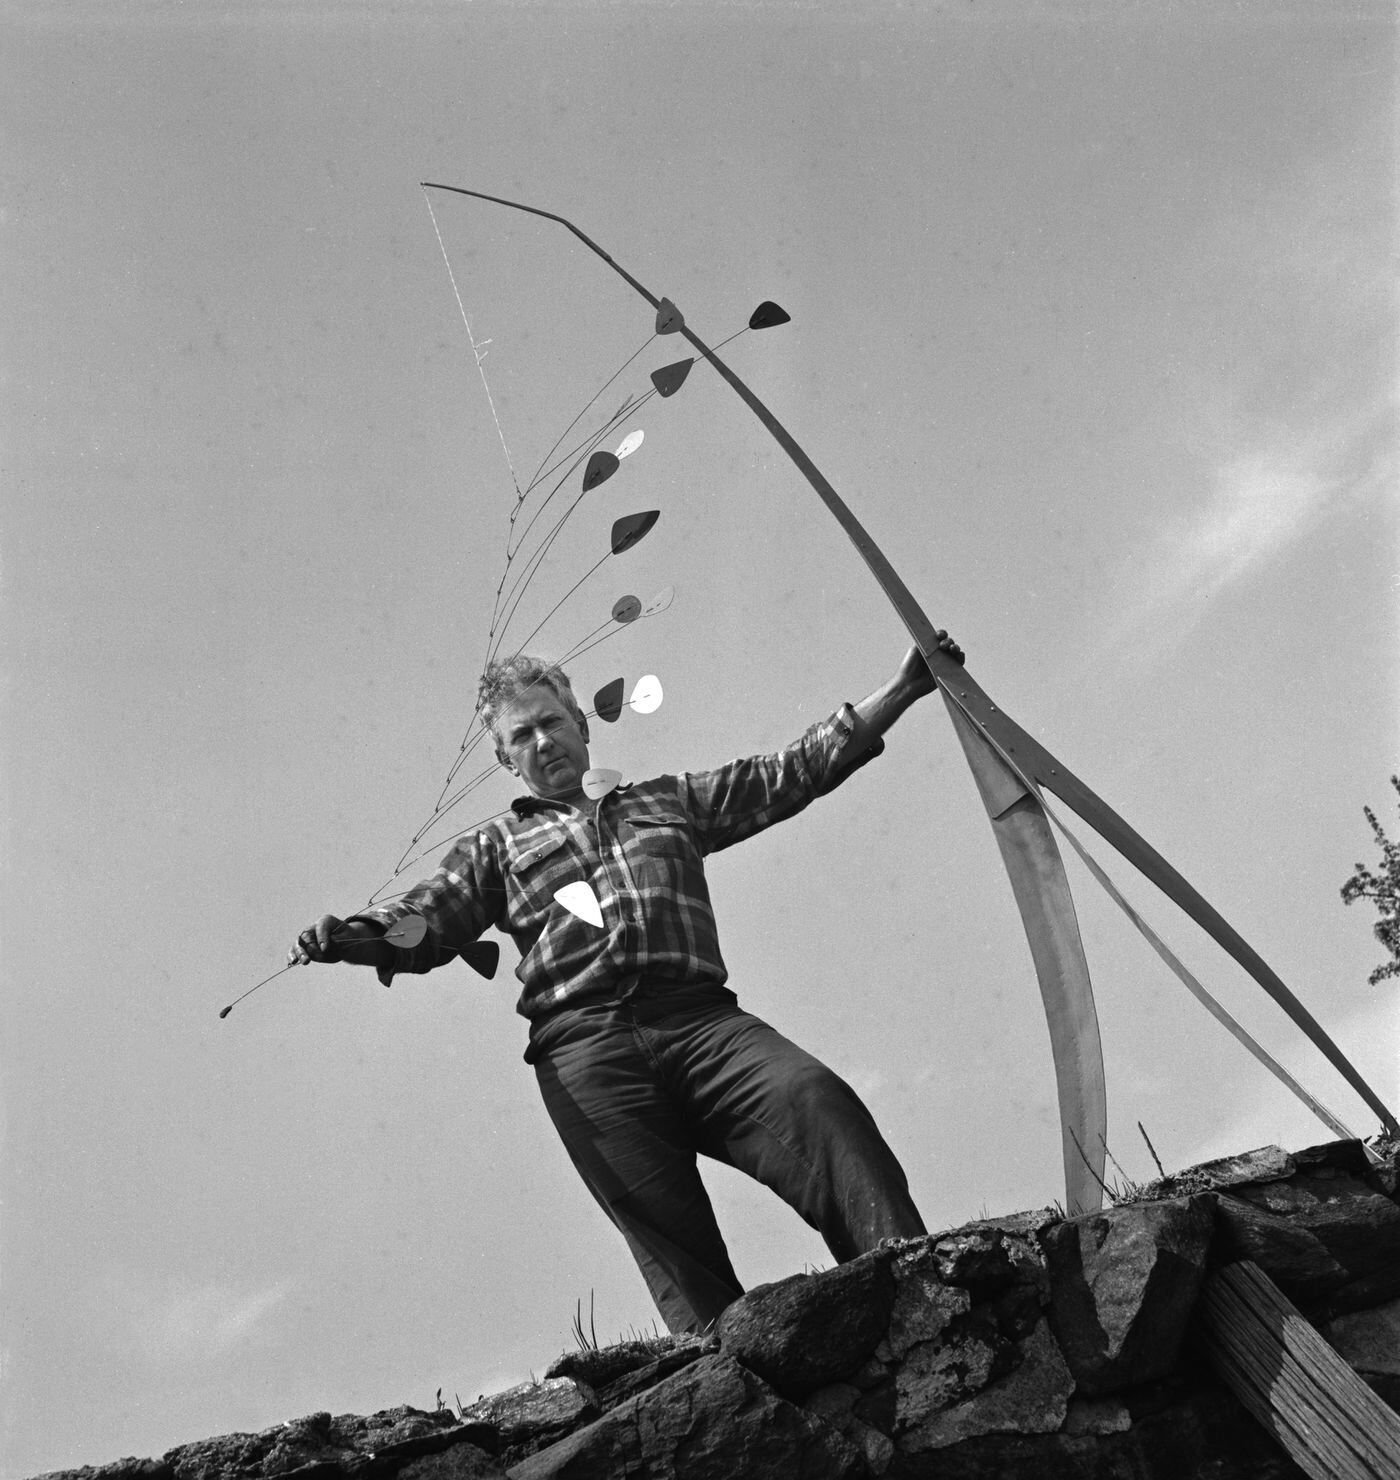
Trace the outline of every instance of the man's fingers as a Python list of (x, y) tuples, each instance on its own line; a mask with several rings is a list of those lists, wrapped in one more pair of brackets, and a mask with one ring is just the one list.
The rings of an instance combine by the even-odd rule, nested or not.
[(965, 656), (959, 644), (943, 629), (935, 629), (935, 635), (940, 649), (946, 652), (960, 664), (965, 664)]
[(327, 962), (340, 959), (340, 943), (334, 939), (334, 933), (343, 923), (336, 917), (327, 915), (300, 932), (294, 945), (288, 954), (288, 965), (308, 964), (314, 961)]
[(334, 939), (334, 933), (343, 924), (339, 918), (328, 914), (322, 917), (308, 934), (314, 934), (314, 941), (322, 959), (328, 960), (335, 959), (339, 953), (338, 943)]

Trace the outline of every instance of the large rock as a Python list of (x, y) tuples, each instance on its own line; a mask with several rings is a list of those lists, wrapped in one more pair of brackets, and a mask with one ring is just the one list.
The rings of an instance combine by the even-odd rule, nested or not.
[(496, 1460), (470, 1444), (465, 1443), (409, 1461), (392, 1469), (392, 1480), (506, 1480), (507, 1473)]
[(1320, 1333), (1350, 1365), (1362, 1374), (1381, 1374), (1400, 1377), (1400, 1299), (1372, 1309), (1342, 1315), (1323, 1325)]
[(506, 1472), (492, 1455), (498, 1442), (496, 1432), (486, 1424), (462, 1422), (447, 1410), (430, 1413), (402, 1406), (366, 1416), (317, 1413), (255, 1433), (231, 1433), (179, 1446), (158, 1459), (127, 1459), (103, 1466), (49, 1473), (41, 1480), (259, 1480), (296, 1474), (326, 1480), (388, 1480), (503, 1480)]
[(1222, 1229), (1222, 1260), (1249, 1259), (1258, 1264), (1315, 1323), (1349, 1311), (1381, 1304), (1400, 1296), (1400, 1205), (1356, 1175), (1325, 1165), (1298, 1171), (1290, 1180), (1237, 1186), (1215, 1196)]
[(1237, 1185), (1266, 1182), (1291, 1177), (1297, 1168), (1294, 1156), (1274, 1144), (1199, 1164), (1167, 1176), (1155, 1187), (1160, 1191), (1183, 1196)]
[(568, 1377), (582, 1389), (601, 1390), (611, 1386), (623, 1377), (648, 1368), (658, 1361), (676, 1360), (675, 1371), (697, 1357), (719, 1350), (718, 1337), (711, 1335), (673, 1335), (621, 1341), (608, 1346), (590, 1347), (564, 1353), (548, 1366), (544, 1374), (546, 1379)]
[(293, 1474), (375, 1480), (379, 1477), (406, 1477), (410, 1480), (494, 1480), (506, 1473), (487, 1450), (495, 1448), (496, 1435), (488, 1425), (461, 1422), (446, 1409), (430, 1414), (403, 1405), (368, 1416), (317, 1413), (255, 1433), (232, 1433), (178, 1446), (158, 1460), (126, 1460), (96, 1468), (54, 1472), (44, 1480), (248, 1480)]
[(464, 1422), (488, 1425), (498, 1436), (499, 1447), (508, 1462), (553, 1442), (596, 1417), (598, 1411), (570, 1378), (560, 1378), (522, 1384), (483, 1398), (461, 1411)]
[(1084, 1432), (1043, 1433), (987, 1433), (946, 1447), (910, 1453), (898, 1450), (883, 1480), (1307, 1480), (1303, 1473), (1225, 1389), (1214, 1385), (1177, 1391), (1161, 1408), (1139, 1413), (1134, 1402), (1127, 1403), (1129, 1426), (1105, 1426)]
[(1049, 1288), (1041, 1255), (1030, 1232), (1016, 1233), (989, 1222), (897, 1246), (891, 1269), (896, 1285), (887, 1332), (874, 1353), (883, 1363), (900, 1363), (917, 1345), (941, 1342), (947, 1333), (958, 1338), (972, 1330), (992, 1339), (1019, 1340), (1037, 1325)]
[(617, 1480), (626, 1475), (650, 1480), (864, 1480), (869, 1471), (863, 1454), (833, 1427), (779, 1396), (754, 1374), (723, 1354), (703, 1357), (653, 1389), (617, 1407), (601, 1419), (510, 1468), (510, 1480)]
[(611, 1346), (584, 1349), (563, 1354), (546, 1369), (545, 1379), (568, 1377), (574, 1384), (582, 1401), (589, 1406), (591, 1420), (652, 1387), (704, 1355), (719, 1351), (719, 1339), (712, 1334), (703, 1336), (671, 1336), (619, 1342)]
[(896, 1280), (896, 1291), (885, 1336), (876, 1347), (875, 1356), (886, 1365), (901, 1364), (915, 1347), (940, 1341), (954, 1321), (970, 1312), (973, 1300), (966, 1290), (944, 1284), (932, 1247), (900, 1256), (893, 1268)]
[[(841, 1432), (864, 1456), (871, 1475), (878, 1478), (884, 1474), (895, 1451), (886, 1431), (862, 1419), (856, 1410), (863, 1397), (861, 1388), (848, 1383), (837, 1383), (808, 1394), (802, 1405), (806, 1411), (815, 1415)], [(891, 1424), (893, 1420), (893, 1411), (891, 1407)]]
[(1075, 1383), (1047, 1324), (1043, 1319), (1020, 1346), (1017, 1365), (998, 1381), (979, 1386), (980, 1390), (962, 1401), (940, 1409), (905, 1429), (896, 1440), (899, 1448), (907, 1453), (941, 1449), (979, 1435), (1012, 1433), (1035, 1434), (1056, 1433), (1063, 1425)]
[(756, 1287), (723, 1312), (717, 1326), (722, 1351), (765, 1379), (783, 1395), (795, 1398), (852, 1375), (865, 1364), (886, 1330), (896, 1289), (885, 1254), (874, 1253), (816, 1274), (794, 1276), (777, 1283)]
[(1051, 1281), (1050, 1325), (1079, 1388), (1086, 1396), (1103, 1395), (1166, 1376), (1175, 1366), (1202, 1280), (1214, 1225), (1209, 1197), (1197, 1197), (1120, 1207), (1070, 1220), (1049, 1230), (1042, 1239)]
[[(899, 1448), (930, 1449), (967, 1435), (1019, 1426), (1005, 1417), (1016, 1401), (1025, 1401), (1028, 1429), (1058, 1429), (1073, 1385), (1043, 1324), (1042, 1310), (1050, 1289), (1034, 1236), (985, 1223), (897, 1247), (891, 1269), (897, 1287), (887, 1332), (874, 1355), (891, 1373), (888, 1383), (876, 1386), (856, 1404), (856, 1416), (890, 1432)], [(978, 1405), (981, 1394), (994, 1392), (983, 1407)]]

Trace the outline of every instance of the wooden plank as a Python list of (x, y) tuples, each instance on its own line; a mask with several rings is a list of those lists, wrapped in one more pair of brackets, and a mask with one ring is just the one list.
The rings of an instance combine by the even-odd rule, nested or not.
[(1007, 871), (1029, 943), (1046, 1016), (1057, 1083), (1067, 1214), (1072, 1217), (1102, 1209), (1107, 1128), (1105, 1079), (1099, 1028), (1090, 978), (1068, 879), (1050, 824), (1038, 799), (1027, 790), (943, 687), (941, 691), (986, 808)]
[[(1267, 1290), (1261, 1290), (1245, 1272), (1223, 1299), (1220, 1290), (1212, 1290), (1209, 1297), (1219, 1324), (1214, 1336), (1226, 1338), (1218, 1346), (1250, 1393), (1249, 1411), (1278, 1434), (1286, 1449), (1310, 1473), (1344, 1477), (1400, 1474), (1386, 1450), (1384, 1433), (1371, 1434), (1360, 1411), (1366, 1400), (1357, 1401), (1357, 1389), (1377, 1405), (1379, 1401), (1294, 1309), (1280, 1309)], [(1312, 1454), (1322, 1467), (1315, 1471), (1305, 1464), (1298, 1447)], [(1381, 1403), (1381, 1415), (1389, 1415), (1400, 1429), (1400, 1421)]]
[(1380, 1399), (1340, 1357), (1254, 1262), (1242, 1261), (1222, 1269), (1207, 1282), (1198, 1310), (1197, 1325), (1208, 1360), (1246, 1409), (1275, 1436), (1287, 1453), (1313, 1480), (1393, 1480), (1400, 1475), (1400, 1416)]

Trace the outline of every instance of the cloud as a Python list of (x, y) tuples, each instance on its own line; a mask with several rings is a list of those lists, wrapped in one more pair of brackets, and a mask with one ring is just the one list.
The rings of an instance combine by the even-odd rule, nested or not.
[(1165, 279), (1146, 318), (1161, 357), (1178, 367), (1164, 388), (1149, 444), (1161, 448), (1161, 472), (1146, 471), (1143, 504), (1154, 526), (1136, 531), (1115, 583), (1110, 640), (1124, 640), (1149, 620), (1167, 618), (1178, 631), (1224, 594), (1256, 577), (1333, 515), (1394, 494), (1397, 411), (1394, 335), (1396, 319), (1394, 199), (1373, 149), (1356, 147), (1311, 158), (1270, 178), (1267, 170), (1203, 228), (1198, 239), (1181, 243), (1178, 266)]
[(1219, 459), (1199, 506), (1169, 519), (1116, 583), (1117, 619), (1108, 638), (1112, 646), (1149, 621), (1170, 621), (1179, 632), (1227, 591), (1250, 578), (1311, 533), (1336, 510), (1395, 495), (1396, 469), (1392, 443), (1395, 415), (1391, 397), (1306, 436), (1280, 437), (1270, 445)]
[(269, 1318), (291, 1291), (285, 1282), (260, 1290), (217, 1281), (193, 1281), (181, 1277), (153, 1278), (127, 1271), (124, 1277), (109, 1277), (93, 1323), (93, 1334), (102, 1336), (106, 1345), (128, 1357), (138, 1356), (155, 1363), (191, 1363), (216, 1359), (236, 1349), (267, 1339)]
[(288, 1289), (284, 1284), (260, 1291), (241, 1291), (217, 1284), (192, 1284), (178, 1282), (148, 1315), (141, 1333), (143, 1344), (152, 1356), (181, 1358), (216, 1357), (255, 1338), (266, 1318), (284, 1299)]
[(1265, 452), (1242, 457), (1218, 469), (1211, 498), (1185, 524), (1163, 535), (1157, 559), (1148, 563), (1149, 576), (1139, 596), (1139, 616), (1146, 616), (1187, 603), (1208, 602), (1300, 536), (1335, 488), (1308, 452)]

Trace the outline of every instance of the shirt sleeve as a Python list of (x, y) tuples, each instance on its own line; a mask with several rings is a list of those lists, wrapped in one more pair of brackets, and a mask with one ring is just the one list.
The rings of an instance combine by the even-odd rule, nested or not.
[(860, 767), (884, 751), (884, 740), (867, 727), (850, 704), (845, 704), (829, 717), (810, 727), (798, 740), (774, 753), (737, 760), (708, 772), (682, 773), (678, 778), (703, 853), (721, 850), (799, 812), (814, 799), (835, 789)]
[(427, 926), (423, 939), (413, 947), (394, 947), (394, 961), (375, 969), (386, 987), (399, 972), (422, 974), (446, 964), (494, 923), (504, 927), (504, 887), (500, 865), (500, 843), (493, 832), (483, 830), (466, 835), (455, 843), (434, 874), (388, 905), (364, 911), (352, 917), (388, 928), (408, 915), (421, 915)]

